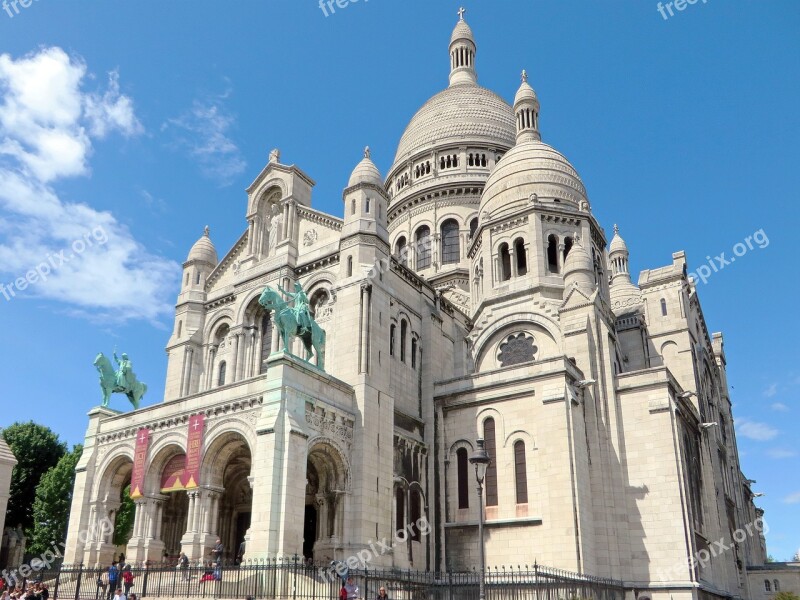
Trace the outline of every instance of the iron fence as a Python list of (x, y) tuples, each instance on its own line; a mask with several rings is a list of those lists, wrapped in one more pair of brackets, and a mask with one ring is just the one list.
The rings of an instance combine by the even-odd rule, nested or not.
[[(130, 591), (140, 598), (188, 598), (243, 599), (249, 597), (262, 600), (329, 600), (338, 598), (341, 581), (329, 566), (310, 565), (295, 557), (287, 560), (267, 560), (220, 567), (189, 567), (182, 569), (173, 564), (132, 567), (133, 581)], [(486, 600), (624, 600), (624, 587), (621, 581), (578, 574), (535, 565), (488, 568), (485, 575)], [(380, 587), (385, 587), (391, 600), (479, 600), (479, 575), (477, 571), (440, 573), (415, 571), (357, 569), (350, 572), (359, 588), (361, 598), (370, 600), (376, 596)], [(117, 587), (125, 589), (121, 577), (115, 586), (108, 585), (107, 568), (92, 568), (81, 565), (63, 565), (57, 568), (41, 571), (28, 579), (17, 582), (23, 585), (35, 580), (47, 584), (52, 600), (108, 600)]]

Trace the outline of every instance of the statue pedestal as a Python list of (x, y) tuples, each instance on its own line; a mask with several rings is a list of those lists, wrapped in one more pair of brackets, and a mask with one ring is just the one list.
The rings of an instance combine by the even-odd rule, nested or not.
[[(307, 470), (310, 454), (317, 451), (321, 461), (317, 468), (319, 479), (332, 489), (325, 491), (349, 494), (352, 423), (356, 420), (354, 392), (349, 385), (292, 355), (277, 352), (269, 357), (263, 407), (256, 425), (257, 444), (253, 462), (253, 497), (260, 499), (253, 507), (249, 541), (246, 548), (248, 560), (302, 555), (307, 495)], [(338, 507), (341, 528), (347, 528), (343, 501)]]

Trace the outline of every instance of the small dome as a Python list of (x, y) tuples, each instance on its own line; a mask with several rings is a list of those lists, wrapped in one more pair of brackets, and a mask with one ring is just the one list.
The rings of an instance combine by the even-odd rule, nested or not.
[(192, 247), (187, 258), (187, 261), (199, 261), (208, 263), (214, 266), (216, 266), (218, 262), (217, 252), (209, 236), (209, 228), (206, 226), (203, 234)]
[(563, 268), (563, 272), (565, 276), (572, 273), (583, 271), (587, 271), (592, 274), (594, 268), (592, 258), (577, 238), (576, 239), (566, 258)]
[(348, 188), (363, 183), (369, 183), (383, 188), (383, 181), (380, 172), (371, 159), (369, 146), (364, 150), (364, 158), (360, 161), (351, 174), (348, 184)]
[(460, 18), (452, 33), (450, 41), (450, 45), (459, 40), (467, 40), (475, 44), (474, 36), (472, 30), (463, 18), (463, 12), (467, 12), (462, 9), (459, 12)]
[(528, 82), (527, 72), (523, 70), (522, 73), (522, 82), (515, 96), (514, 103), (514, 107), (525, 101), (531, 101), (538, 104), (538, 100), (535, 92)]
[(614, 228), (614, 235), (610, 243), (609, 250), (609, 255), (614, 254), (620, 252), (628, 253), (628, 249), (626, 244), (619, 234), (619, 228), (615, 223)]
[(541, 201), (558, 201), (579, 209), (584, 201), (588, 207), (585, 188), (576, 170), (563, 155), (549, 145), (537, 140), (533, 139), (518, 144), (505, 154), (493, 170), (487, 180), (481, 201), (480, 212), (487, 211), (492, 218), (512, 212), (525, 205), (534, 195)]

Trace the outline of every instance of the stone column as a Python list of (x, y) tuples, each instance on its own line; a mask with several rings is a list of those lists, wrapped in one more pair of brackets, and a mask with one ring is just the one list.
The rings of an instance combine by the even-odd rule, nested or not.
[(242, 331), (237, 336), (239, 339), (238, 356), (237, 360), (236, 381), (241, 381), (244, 377), (246, 364), (247, 346), (247, 336), (246, 332)]
[(509, 248), (509, 254), (511, 266), (511, 274), (512, 278), (516, 278), (518, 276), (517, 267), (516, 256), (514, 248), (512, 244)]
[(278, 242), (282, 241), (288, 237), (289, 227), (289, 216), (290, 210), (289, 203), (287, 200), (283, 205), (283, 215), (282, 230), (279, 237)]
[(239, 333), (235, 333), (232, 340), (233, 344), (233, 350), (231, 358), (230, 373), (230, 382), (225, 383), (233, 383), (237, 381), (237, 377), (236, 377), (238, 366), (239, 349), (240, 335)]
[(254, 362), (253, 375), (257, 376), (261, 374), (262, 358), (263, 353), (264, 337), (263, 333), (258, 329), (255, 330), (256, 341), (254, 351), (255, 353), (254, 358)]
[(248, 219), (248, 237), (247, 254), (253, 254), (254, 250), (254, 241), (255, 229), (254, 218), (250, 218), (252, 219)]
[(369, 335), (370, 323), (370, 308), (371, 292), (372, 286), (369, 284), (363, 284), (361, 287), (361, 318), (360, 329), (361, 333), (360, 346), (360, 373), (367, 373), (369, 370), (369, 343), (370, 339)]
[(280, 336), (279, 329), (277, 323), (273, 321), (272, 326), (271, 344), (270, 349), (271, 347), (271, 354), (279, 351)]
[(317, 532), (316, 536), (317, 540), (324, 540), (329, 538), (328, 531), (328, 509), (326, 497), (322, 494), (317, 494), (316, 498), (317, 518)]
[(563, 243), (559, 243), (557, 247), (557, 256), (558, 272), (563, 273), (564, 262), (563, 253), (565, 247)]

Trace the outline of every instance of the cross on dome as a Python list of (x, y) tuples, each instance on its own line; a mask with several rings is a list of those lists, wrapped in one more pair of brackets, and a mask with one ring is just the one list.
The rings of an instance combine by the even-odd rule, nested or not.
[(371, 151), (369, 146), (366, 146), (364, 150), (364, 158), (369, 159), (371, 158)]
[(526, 83), (528, 81), (528, 77), (527, 73), (525, 69), (523, 69), (521, 75), (521, 79), (523, 83)]
[(209, 237), (210, 233), (210, 229), (208, 225), (207, 224), (204, 228), (204, 235), (205, 237)]
[(464, 20), (464, 14), (466, 13), (466, 9), (462, 6), (463, 7), (460, 7), (458, 11), (457, 10), (459, 16), (459, 20), (462, 21)]
[(619, 228), (617, 224), (614, 224), (613, 228), (614, 234), (619, 234)]

